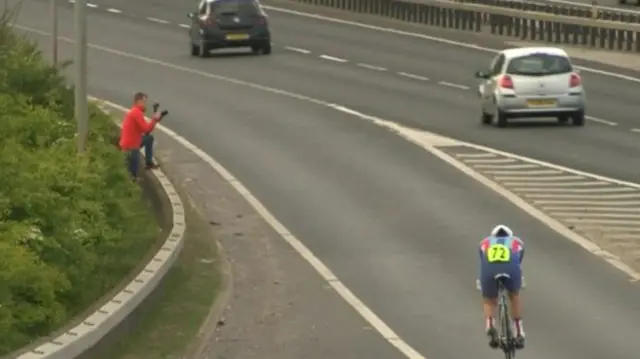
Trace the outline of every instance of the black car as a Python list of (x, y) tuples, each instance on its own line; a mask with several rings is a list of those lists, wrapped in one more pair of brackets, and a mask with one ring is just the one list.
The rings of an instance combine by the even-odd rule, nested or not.
[(225, 48), (250, 47), (253, 53), (271, 54), (271, 38), (267, 16), (257, 0), (201, 0), (197, 12), (187, 14), (192, 21), (189, 32), (190, 40), (190, 50), (192, 56), (207, 57), (211, 50)]

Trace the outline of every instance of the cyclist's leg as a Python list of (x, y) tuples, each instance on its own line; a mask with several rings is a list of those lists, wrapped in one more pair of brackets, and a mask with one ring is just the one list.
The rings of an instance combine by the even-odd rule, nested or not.
[(495, 328), (495, 321), (494, 316), (495, 308), (497, 304), (498, 290), (497, 284), (494, 278), (494, 274), (487, 265), (486, 267), (481, 270), (480, 277), (481, 290), (483, 299), (483, 305), (485, 321), (485, 329), (490, 341), (489, 345), (494, 348), (498, 346), (498, 339), (497, 332)]
[(511, 315), (515, 324), (516, 334), (522, 345), (525, 335), (522, 322), (522, 306), (520, 292), (522, 284), (521, 270), (519, 266), (515, 266), (510, 272), (511, 278), (505, 282), (505, 284), (509, 293), (511, 305), (510, 304)]

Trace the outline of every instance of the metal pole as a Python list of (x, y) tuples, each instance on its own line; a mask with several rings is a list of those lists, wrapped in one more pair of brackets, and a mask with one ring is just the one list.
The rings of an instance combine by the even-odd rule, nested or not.
[(76, 42), (74, 63), (76, 68), (75, 85), (75, 115), (77, 123), (78, 139), (78, 153), (84, 152), (88, 135), (88, 114), (87, 91), (87, 35), (86, 12), (86, 0), (76, 0), (74, 9), (75, 21)]
[(51, 30), (52, 52), (52, 61), (54, 66), (57, 66), (58, 60), (58, 23), (57, 4), (57, 0), (50, 0), (51, 24)]

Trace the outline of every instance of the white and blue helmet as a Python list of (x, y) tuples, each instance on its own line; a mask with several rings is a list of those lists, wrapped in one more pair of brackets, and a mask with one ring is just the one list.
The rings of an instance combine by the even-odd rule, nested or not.
[(491, 236), (496, 237), (511, 237), (513, 236), (513, 232), (510, 228), (505, 225), (501, 224), (499, 224), (493, 228), (491, 232)]

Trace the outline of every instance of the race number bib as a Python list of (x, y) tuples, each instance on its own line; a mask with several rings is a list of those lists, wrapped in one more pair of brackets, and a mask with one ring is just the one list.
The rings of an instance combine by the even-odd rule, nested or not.
[(511, 251), (504, 245), (500, 244), (493, 244), (488, 248), (487, 253), (487, 258), (488, 262), (492, 263), (497, 262), (509, 262), (510, 260)]

